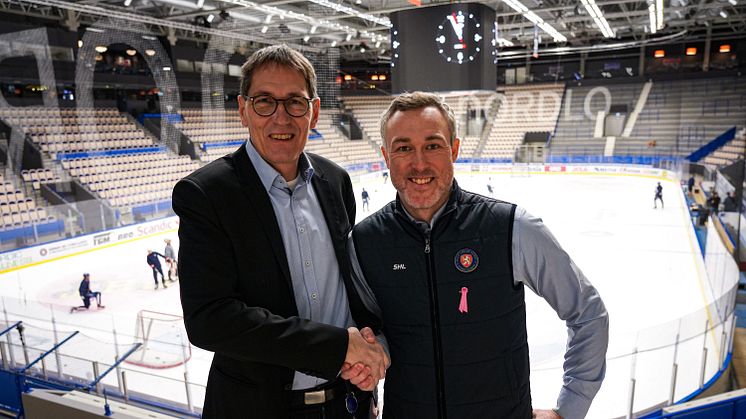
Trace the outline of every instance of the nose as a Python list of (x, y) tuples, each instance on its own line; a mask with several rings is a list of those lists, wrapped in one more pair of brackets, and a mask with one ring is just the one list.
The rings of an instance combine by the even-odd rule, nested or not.
[(293, 118), (287, 111), (284, 106), (284, 102), (278, 102), (276, 111), (273, 115), (276, 122), (282, 124), (286, 124), (290, 122)]
[(427, 168), (428, 164), (427, 159), (425, 153), (421, 150), (415, 150), (412, 154), (411, 164), (414, 169), (418, 171), (422, 171)]

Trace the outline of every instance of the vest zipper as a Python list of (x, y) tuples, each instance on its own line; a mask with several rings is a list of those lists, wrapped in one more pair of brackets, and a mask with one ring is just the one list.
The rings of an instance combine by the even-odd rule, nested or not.
[(434, 264), (431, 251), (430, 237), (429, 234), (425, 237), (425, 245), (424, 252), (426, 255), (427, 278), (430, 292), (430, 312), (433, 336), (434, 356), (436, 379), (437, 417), (440, 419), (446, 419), (447, 415), (445, 395), (444, 372), (441, 335), (438, 309), (439, 305), (438, 303), (437, 284), (434, 277), (435, 273)]

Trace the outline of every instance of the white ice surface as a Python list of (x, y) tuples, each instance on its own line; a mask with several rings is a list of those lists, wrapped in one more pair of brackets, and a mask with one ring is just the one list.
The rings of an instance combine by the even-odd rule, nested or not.
[[(653, 209), (654, 186), (659, 179), (633, 176), (554, 174), (523, 176), (496, 173), (486, 174), (456, 173), (461, 188), (486, 195), (488, 182), (494, 187), (494, 197), (521, 205), (531, 213), (542, 218), (564, 248), (599, 291), (610, 314), (611, 339), (607, 377), (588, 417), (599, 418), (619, 417), (626, 413), (633, 357), (626, 356), (636, 347), (665, 346), (674, 343), (670, 334), (653, 332), (648, 329), (676, 332), (681, 317), (700, 310), (713, 300), (680, 187), (677, 183), (663, 180), (665, 209)], [(17, 307), (9, 312), (28, 310), (28, 323), (42, 325), (52, 309), (60, 329), (77, 330), (103, 342), (112, 342), (112, 327), (116, 326), (119, 344), (131, 343), (137, 312), (143, 309), (174, 314), (181, 314), (178, 281), (166, 289), (154, 290), (151, 272), (145, 261), (147, 248), (163, 252), (163, 238), (170, 238), (178, 251), (178, 239), (175, 230), (123, 244), (21, 269), (0, 276), (0, 295), (6, 297), (6, 305)], [(550, 408), (554, 406), (562, 381), (562, 362), (567, 337), (565, 325), (542, 299), (527, 291), (527, 312), (532, 371), (532, 399), (535, 407)], [(192, 357), (186, 365), (169, 369), (151, 370), (128, 366), (128, 387), (183, 403), (187, 402), (183, 385), (174, 380), (182, 380), (186, 368), (191, 382), (205, 384), (212, 354), (193, 348)], [(646, 355), (651, 361), (638, 357), (636, 367), (637, 387), (659, 389), (635, 395), (635, 411), (654, 405), (667, 398), (673, 354), (671, 348)], [(688, 353), (679, 348), (680, 377), (677, 386), (677, 400), (697, 388), (702, 343), (700, 338)], [(392, 185), (372, 176), (354, 182), (357, 199), (358, 221), (371, 213), (362, 209), (360, 194), (363, 186), (371, 195), (371, 212), (395, 198)], [(93, 289), (102, 292), (105, 309), (68, 314), (69, 307), (80, 304), (77, 288), (83, 272), (91, 272)], [(192, 385), (194, 404), (202, 406), (203, 389)], [(161, 379), (137, 371), (161, 375), (170, 379)]]

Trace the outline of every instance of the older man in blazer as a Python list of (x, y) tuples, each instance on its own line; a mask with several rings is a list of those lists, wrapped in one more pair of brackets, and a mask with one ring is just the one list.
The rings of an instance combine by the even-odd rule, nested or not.
[[(285, 46), (271, 46), (255, 52), (244, 65), (238, 106), (242, 123), (248, 128), (250, 139), (235, 152), (205, 166), (178, 182), (173, 193), (173, 208), (180, 217), (179, 273), (184, 319), (191, 343), (215, 353), (208, 380), (203, 418), (276, 418), (349, 417), (352, 410), (357, 418), (368, 417), (369, 392), (384, 374), (389, 361), (382, 347), (372, 335), (379, 326), (379, 318), (351, 281), (347, 242), (355, 217), (355, 202), (349, 175), (329, 160), (303, 152), (310, 129), (315, 126), (320, 108), (313, 67), (303, 55)], [(350, 365), (356, 366), (348, 381), (341, 379), (340, 370), (351, 371)]]

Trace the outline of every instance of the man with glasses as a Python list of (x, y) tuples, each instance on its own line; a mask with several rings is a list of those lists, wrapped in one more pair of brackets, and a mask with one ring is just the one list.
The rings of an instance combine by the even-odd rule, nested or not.
[[(373, 335), (380, 322), (373, 305), (351, 280), (347, 242), (355, 217), (355, 200), (350, 178), (341, 168), (324, 158), (303, 152), (310, 130), (318, 120), (320, 104), (316, 91), (316, 76), (310, 61), (287, 46), (271, 46), (255, 52), (242, 67), (241, 93), (238, 100), (241, 123), (248, 128), (250, 139), (236, 151), (203, 167), (179, 182), (173, 192), (173, 208), (180, 217), (179, 237), (180, 241), (179, 266), (182, 303), (186, 328), (192, 343), (215, 353), (208, 380), (203, 413), (203, 418), (305, 418), (368, 417), (370, 394), (363, 391), (373, 389), (388, 367), (388, 356)], [(343, 365), (348, 382), (339, 378)]]

